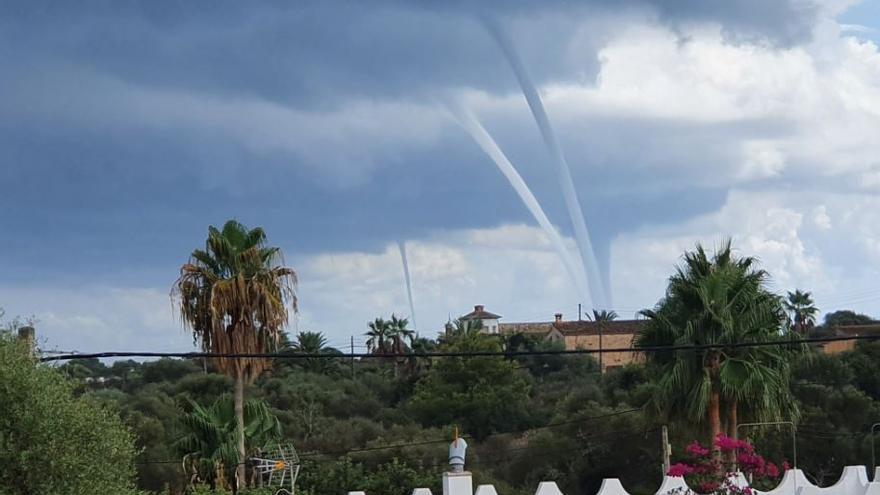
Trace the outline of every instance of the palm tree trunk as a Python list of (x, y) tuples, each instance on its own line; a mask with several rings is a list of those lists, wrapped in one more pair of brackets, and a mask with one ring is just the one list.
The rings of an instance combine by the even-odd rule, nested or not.
[[(728, 405), (728, 415), (727, 436), (732, 439), (737, 439), (738, 411), (738, 401), (734, 399)], [(737, 471), (736, 461), (737, 453), (735, 450), (729, 453), (727, 462), (728, 462), (731, 471)]]
[(716, 351), (709, 356), (709, 376), (711, 381), (709, 395), (709, 444), (712, 450), (712, 457), (718, 465), (718, 474), (721, 475), (723, 470), (721, 455), (721, 449), (715, 444), (715, 440), (721, 433), (721, 393), (719, 381), (719, 375), (721, 372), (721, 358)]
[(236, 492), (243, 487), (246, 482), (245, 475), (245, 461), (246, 451), (245, 444), (244, 421), (244, 375), (243, 371), (239, 369), (236, 373), (234, 395), (234, 409), (236, 418), (238, 441), (238, 462), (236, 468), (236, 478), (235, 482)]
[[(717, 437), (721, 434), (720, 399), (720, 395), (719, 391), (713, 389), (710, 394), (708, 407), (708, 411), (710, 430), (710, 434), (709, 445), (711, 445), (713, 456), (716, 460), (720, 461), (720, 450), (715, 441)], [(719, 461), (719, 468), (721, 467)]]
[(708, 359), (708, 364), (710, 380), (710, 391), (708, 407), (708, 416), (710, 431), (709, 445), (713, 453), (713, 457), (718, 461), (720, 467), (720, 450), (715, 443), (716, 438), (722, 433), (721, 418), (721, 405), (719, 377), (720, 369), (720, 357), (717, 352), (713, 352)]
[(400, 340), (399, 336), (395, 336), (392, 340), (392, 354), (393, 376), (395, 380), (399, 378), (399, 361), (397, 356), (399, 352), (400, 346)]

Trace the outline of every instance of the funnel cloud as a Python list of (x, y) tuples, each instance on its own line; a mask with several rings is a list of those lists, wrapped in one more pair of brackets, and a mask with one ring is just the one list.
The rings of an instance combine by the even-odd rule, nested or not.
[(553, 245), (578, 291), (579, 295), (583, 298), (587, 296), (587, 284), (582, 265), (578, 263), (565, 246), (564, 242), (556, 229), (552, 224), (532, 192), (515, 168), (491, 136), (470, 111), (462, 106), (453, 106), (452, 110), (461, 126), (493, 161), (514, 189), (526, 207), (544, 231)]
[(411, 279), (407, 255), (405, 241), (399, 240), (397, 243), (400, 254), (403, 268), (404, 276), (410, 311), (410, 320), (412, 324), (413, 330), (417, 331), (416, 315), (415, 313)]
[(597, 262), (581, 207), (568, 165), (558, 140), (550, 123), (539, 94), (526, 68), (507, 33), (497, 21), (491, 17), (484, 15), (483, 20), (487, 28), (499, 45), (515, 74), (541, 133), (543, 139), (557, 167), (557, 172), (564, 198), (574, 230), (581, 259), (585, 268), (592, 305), (599, 308), (609, 308), (610, 297), (606, 297), (606, 292), (602, 282), (603, 278)]

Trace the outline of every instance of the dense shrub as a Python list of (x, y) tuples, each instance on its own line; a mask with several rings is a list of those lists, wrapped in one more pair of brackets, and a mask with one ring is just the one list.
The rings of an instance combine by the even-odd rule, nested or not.
[(123, 424), (118, 415), (92, 398), (74, 396), (72, 385), (62, 373), (50, 367), (38, 364), (25, 346), (7, 335), (0, 334), (0, 493), (7, 495), (34, 494), (73, 495), (113, 494), (134, 494), (135, 459), (134, 436)]

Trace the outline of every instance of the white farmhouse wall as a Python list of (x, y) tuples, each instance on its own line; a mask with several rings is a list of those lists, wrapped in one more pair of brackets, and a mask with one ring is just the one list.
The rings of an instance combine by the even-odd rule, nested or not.
[(683, 477), (679, 477), (665, 476), (661, 484), (661, 486), (658, 490), (655, 495), (668, 495), (679, 494), (687, 491), (688, 488)]
[(778, 486), (771, 490), (764, 492), (757, 490), (752, 491), (757, 495), (795, 495), (803, 488), (809, 486), (813, 486), (800, 469), (796, 469), (786, 471)]
[(800, 495), (864, 495), (868, 486), (867, 474), (864, 466), (846, 466), (840, 479), (833, 486), (822, 488), (811, 484), (805, 487), (800, 490)]
[(604, 479), (602, 483), (598, 492), (598, 495), (629, 495), (627, 491), (623, 487), (619, 479), (614, 478), (612, 479)]
[(498, 334), (499, 330), (499, 319), (486, 319), (482, 321), (483, 328), (486, 333), (493, 334)]
[(479, 485), (476, 490), (475, 495), (499, 495), (493, 485)]
[[(868, 482), (867, 472), (865, 466), (846, 466), (839, 480), (832, 486), (823, 488), (812, 484), (800, 470), (787, 470), (778, 486), (766, 492), (753, 490), (754, 495), (880, 495), (880, 467), (875, 474), (875, 482)], [(444, 473), (443, 478), (443, 495), (499, 495), (493, 485), (480, 485), (474, 493), (471, 472), (462, 473)], [(681, 495), (692, 493), (683, 478), (666, 476), (655, 495)], [(629, 495), (618, 478), (605, 479), (596, 495)], [(564, 495), (555, 482), (540, 482), (534, 495)], [(733, 476), (735, 484), (745, 487), (747, 483), (745, 477), (740, 472)], [(416, 488), (411, 495), (432, 495), (428, 488)], [(361, 491), (350, 491), (347, 495), (368, 495)]]
[(558, 487), (555, 482), (541, 482), (536, 492), (536, 495), (563, 495)]

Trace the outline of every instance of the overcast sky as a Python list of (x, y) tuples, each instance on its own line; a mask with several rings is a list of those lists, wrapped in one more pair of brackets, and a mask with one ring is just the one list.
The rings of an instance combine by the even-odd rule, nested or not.
[(322, 1), (249, 3), (127, 0), (83, 2), (3, 2), (0, 11), (0, 305), (10, 315), (36, 315), (42, 347), (69, 350), (189, 350), (192, 342), (173, 315), (168, 292), (189, 252), (203, 244), (207, 228), (233, 217), (250, 226), (261, 225), (300, 275), (301, 312), (290, 329), (324, 331), (334, 345), (347, 345), (352, 334), (360, 344), (368, 319), (409, 314), (397, 241), (406, 241), (411, 266), (418, 331), (433, 337), (446, 321), (481, 303), (508, 321), (549, 320), (557, 311), (575, 319), (580, 298), (557, 253), (499, 171), (449, 114), (448, 102), (460, 102), (476, 114), (523, 176), (574, 253), (575, 247), (555, 168), (508, 63), (480, 19), (493, 18), (508, 32), (535, 80), (568, 159), (600, 263), (609, 272), (615, 310), (624, 318), (656, 303), (681, 252), (699, 242), (712, 246), (730, 235), (741, 254), (756, 256), (773, 276), (773, 290), (811, 289), (822, 311), (849, 308), (880, 315), (880, 1), (658, 1), (592, 2), (504, 2)]

